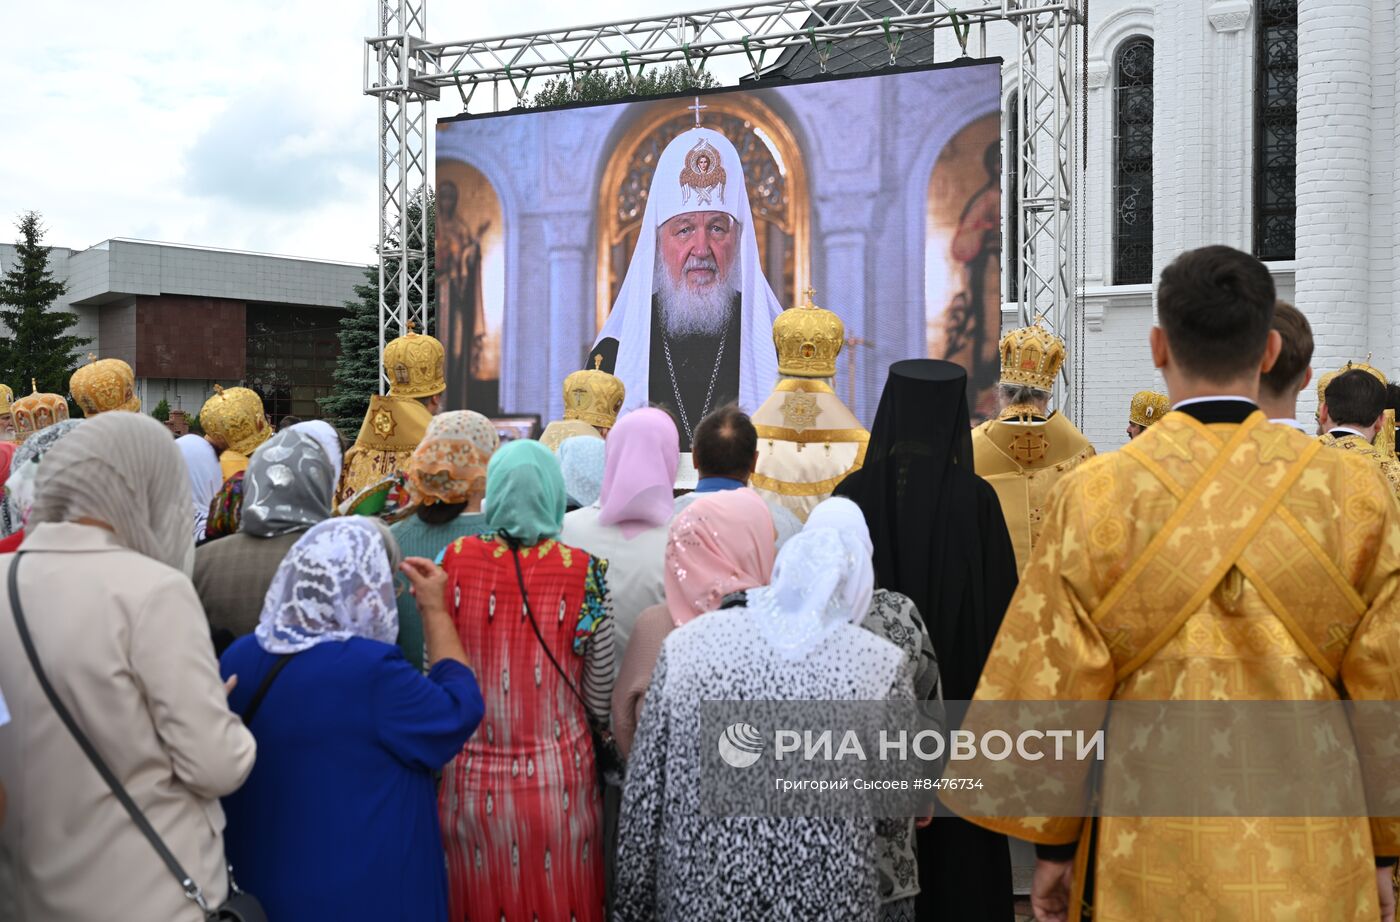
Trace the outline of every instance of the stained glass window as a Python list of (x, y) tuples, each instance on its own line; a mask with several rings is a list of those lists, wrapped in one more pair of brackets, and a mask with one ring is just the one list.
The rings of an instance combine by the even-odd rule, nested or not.
[(1007, 204), (1006, 237), (1002, 244), (1003, 268), (1006, 278), (1007, 303), (1017, 302), (1019, 298), (1020, 251), (1019, 244), (1020, 166), (1019, 156), (1020, 148), (1019, 97), (1013, 93), (1007, 100), (1007, 147), (1005, 160), (1007, 176)]
[(1261, 0), (1257, 22), (1254, 217), (1254, 246), (1256, 255), (1264, 260), (1291, 260), (1295, 257), (1296, 217), (1295, 179), (1296, 171), (1298, 46), (1298, 0)]
[(1152, 273), (1153, 210), (1153, 42), (1150, 38), (1140, 37), (1129, 40), (1119, 50), (1115, 66), (1114, 105), (1115, 112), (1113, 284), (1150, 284)]

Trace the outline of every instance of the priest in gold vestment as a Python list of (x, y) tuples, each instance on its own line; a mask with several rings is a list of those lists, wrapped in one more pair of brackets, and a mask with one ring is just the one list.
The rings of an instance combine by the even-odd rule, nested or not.
[(581, 437), (604, 438), (615, 424), (625, 398), (625, 387), (620, 378), (600, 370), (602, 355), (594, 356), (594, 368), (574, 372), (566, 377), (563, 384), (564, 412), (562, 419), (551, 421), (540, 436), (540, 442), (556, 453), (560, 444), (568, 438)]
[(444, 374), (444, 348), (438, 339), (411, 331), (385, 345), (383, 357), (384, 371), (390, 383), (389, 394), (372, 396), (356, 442), (346, 453), (340, 484), (334, 501), (338, 507), (361, 490), (401, 471), (414, 450), (422, 439), (433, 416), (441, 409), (446, 386)]
[(804, 305), (782, 312), (773, 325), (773, 340), (777, 351), (780, 379), (772, 392), (751, 418), (759, 437), (757, 463), (749, 485), (767, 500), (782, 505), (804, 523), (813, 507), (830, 496), (838, 483), (863, 466), (870, 434), (837, 396), (832, 386), (838, 356), (845, 339), (844, 324), (834, 312), (817, 307), (812, 301), (814, 290), (808, 288)]
[(975, 472), (995, 488), (1015, 550), (1018, 570), (1023, 572), (1040, 535), (1045, 511), (1053, 489), (1065, 474), (1095, 454), (1094, 448), (1067, 417), (1047, 410), (1055, 378), (1066, 358), (1065, 342), (1038, 324), (1008, 332), (1000, 342), (1001, 370), (999, 393), (1002, 409), (998, 418), (979, 425), (972, 432)]
[(252, 453), (274, 433), (266, 418), (261, 398), (255, 391), (244, 387), (223, 388), (215, 384), (215, 394), (206, 401), (199, 414), (200, 426), (211, 442), (222, 446), (219, 457), (222, 478), (226, 481), (235, 474), (245, 471)]
[(1320, 441), (1327, 447), (1348, 451), (1369, 459), (1381, 470), (1395, 495), (1400, 501), (1400, 464), (1394, 453), (1394, 422), (1386, 406), (1386, 381), (1384, 375), (1370, 365), (1349, 363), (1343, 369), (1324, 376), (1318, 384)]
[[(1253, 257), (1222, 246), (1186, 252), (1162, 272), (1158, 298), (1160, 324), (1151, 334), (1152, 350), (1175, 409), (1121, 450), (1092, 459), (1064, 477), (981, 677), (968, 721), (984, 701), (1390, 700), (1400, 696), (1400, 512), (1373, 464), (1268, 421), (1255, 403), (1260, 375), (1279, 354), (1279, 336), (1269, 328), (1275, 288), (1269, 271)], [(1069, 782), (1076, 815), (1035, 816), (1014, 810), (1014, 795), (987, 806), (970, 794), (943, 793), (943, 799), (973, 822), (1038, 844), (1031, 902), (1039, 917), (1079, 920), (1086, 902), (1096, 922), (1199, 919), (1249, 921), (1378, 919), (1393, 898), (1388, 867), (1400, 853), (1400, 821), (1394, 818), (1105, 817), (1086, 820), (1093, 791), (1086, 762)], [(1093, 892), (1084, 892), (1091, 861)]]
[(1166, 395), (1151, 391), (1139, 391), (1131, 398), (1130, 405), (1129, 422), (1126, 430), (1129, 440), (1135, 438), (1165, 415), (1169, 408), (1169, 402)]

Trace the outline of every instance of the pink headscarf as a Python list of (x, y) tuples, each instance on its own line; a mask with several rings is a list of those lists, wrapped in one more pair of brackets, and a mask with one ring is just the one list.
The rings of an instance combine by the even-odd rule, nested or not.
[(664, 581), (667, 607), (675, 625), (679, 627), (700, 615), (717, 609), (726, 594), (768, 584), (775, 559), (775, 530), (771, 514), (764, 500), (751, 489), (744, 488), (707, 494), (686, 507), (673, 521), (665, 553)]
[(674, 508), (674, 484), (679, 461), (679, 436), (674, 422), (668, 414), (657, 408), (642, 408), (623, 416), (608, 435), (603, 483), (601, 490), (599, 523), (606, 525), (618, 525), (625, 539), (630, 539), (641, 531), (664, 524), (671, 518)]

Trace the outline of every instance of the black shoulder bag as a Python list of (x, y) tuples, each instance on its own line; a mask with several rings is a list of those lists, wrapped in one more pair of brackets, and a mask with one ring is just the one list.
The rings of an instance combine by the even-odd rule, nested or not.
[(18, 565), (25, 552), (17, 552), (8, 573), (8, 594), (18, 634), (37, 679), (49, 702), (79, 746), (183, 889), (186, 897), (199, 906), (208, 922), (267, 922), (267, 915), (255, 897), (238, 889), (229, 868), (229, 893), (225, 903), (215, 908), (209, 907), (200, 888), (185, 871), (104, 761), (57, 695), (41, 665), (24, 617), (17, 584)]
[(530, 605), (519, 558), (518, 545), (512, 538), (501, 535), (511, 549), (518, 586), (526, 613), (533, 631), (541, 647), (562, 681), (580, 703), (590, 727), (596, 761), (601, 783), (621, 788), (625, 769), (625, 761), (620, 748), (609, 729), (594, 725), (587, 703), (578, 688), (571, 682), (545, 641), (539, 628)]

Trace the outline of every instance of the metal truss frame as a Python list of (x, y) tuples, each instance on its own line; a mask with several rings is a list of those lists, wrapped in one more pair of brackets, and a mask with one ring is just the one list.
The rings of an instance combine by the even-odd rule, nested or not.
[[(425, 199), (427, 182), (427, 102), (454, 88), (465, 112), (483, 87), (491, 87), (491, 110), (523, 99), (531, 80), (562, 76), (575, 80), (591, 72), (621, 69), (635, 86), (646, 67), (682, 63), (698, 76), (716, 58), (743, 54), (754, 74), (762, 76), (788, 48), (810, 47), (823, 64), (840, 42), (884, 40), (894, 64), (905, 35), (939, 29), (951, 34), (964, 56), (976, 28), (976, 49), (984, 54), (987, 26), (1003, 22), (1018, 28), (1019, 168), (1019, 312), (1024, 323), (1040, 317), (1069, 342), (1073, 356), (1082, 340), (1083, 312), (1077, 291), (1079, 249), (1075, 241), (1080, 133), (1085, 0), (971, 0), (959, 9), (956, 0), (771, 0), (658, 17), (446, 43), (426, 42), (426, 0), (378, 0), (380, 35), (366, 39), (364, 92), (379, 99), (379, 164), (380, 346), (390, 331), (402, 332), (411, 319), (421, 329), (429, 327), (425, 258), (426, 208), (411, 218), (411, 203)], [(1073, 415), (1082, 407), (1081, 389), (1068, 375), (1062, 379), (1058, 403)]]

